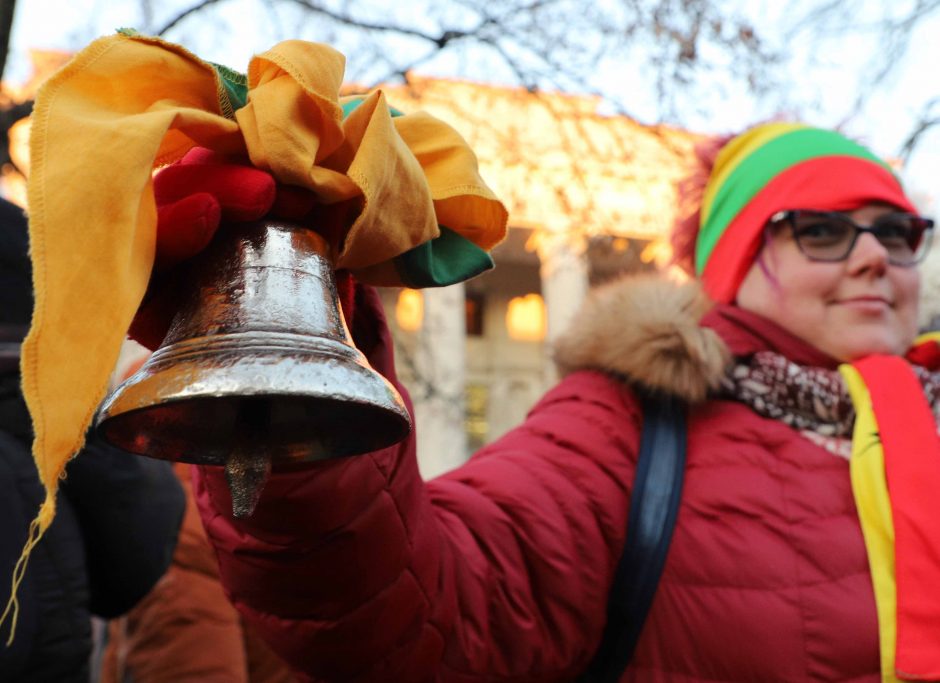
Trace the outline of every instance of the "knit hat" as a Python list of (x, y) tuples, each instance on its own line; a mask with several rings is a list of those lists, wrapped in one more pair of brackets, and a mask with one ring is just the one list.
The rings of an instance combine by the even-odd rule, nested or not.
[(695, 254), (695, 269), (712, 299), (724, 303), (732, 302), (760, 247), (763, 228), (774, 214), (781, 210), (804, 209), (827, 211), (851, 211), (871, 202), (883, 202), (912, 213), (916, 211), (890, 167), (866, 148), (836, 132), (796, 123), (777, 122), (754, 127), (734, 138), (721, 149), (705, 190)]

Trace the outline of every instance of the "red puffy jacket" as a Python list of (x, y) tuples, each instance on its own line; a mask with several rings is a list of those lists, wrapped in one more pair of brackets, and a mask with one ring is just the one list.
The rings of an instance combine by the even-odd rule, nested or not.
[[(624, 378), (699, 399), (721, 372), (728, 355), (774, 348), (800, 363), (831, 365), (831, 361), (761, 318), (733, 309), (714, 309), (699, 325), (695, 286), (624, 282), (594, 297), (559, 348), (558, 361), (570, 373), (533, 408), (525, 422), (448, 474), (426, 483), (418, 475), (413, 439), (378, 453), (319, 464), (306, 471), (272, 476), (252, 518), (233, 521), (225, 479), (217, 468), (201, 468), (197, 488), (203, 520), (219, 555), (221, 579), (231, 599), (277, 651), (309, 681), (573, 681), (583, 671), (599, 644), (613, 571), (621, 553), (641, 422), (638, 406)], [(815, 445), (784, 424), (760, 417), (741, 404), (710, 399), (692, 408), (684, 496), (671, 549), (651, 612), (624, 681), (844, 681), (880, 681), (875, 607), (866, 556), (849, 481), (847, 461)], [(359, 291), (353, 335), (374, 366), (395, 382), (390, 341), (374, 291)]]

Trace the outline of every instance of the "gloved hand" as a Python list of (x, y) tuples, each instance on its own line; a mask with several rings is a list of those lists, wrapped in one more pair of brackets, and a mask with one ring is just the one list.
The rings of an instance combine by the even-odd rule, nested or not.
[(178, 162), (161, 170), (154, 178), (154, 193), (158, 211), (157, 241), (154, 269), (163, 270), (195, 255), (210, 243), (222, 219), (239, 222), (257, 220), (266, 214), (273, 206), (275, 195), (275, 183), (272, 175), (251, 166), (233, 163), (205, 148), (193, 148)]
[[(334, 232), (345, 224), (343, 220), (315, 221), (312, 216), (318, 206), (314, 194), (305, 188), (277, 184), (271, 175), (244, 162), (237, 162), (204, 148), (192, 148), (180, 161), (159, 171), (154, 178), (154, 192), (158, 213), (155, 261), (148, 289), (128, 332), (132, 339), (152, 350), (157, 348), (165, 336), (179, 305), (182, 283), (170, 273), (172, 267), (196, 255), (208, 245), (222, 223), (254, 221), (268, 215), (312, 226), (317, 223), (329, 225)], [(351, 325), (354, 283), (349, 273), (337, 273), (337, 285), (347, 325)], [(337, 235), (323, 235), (335, 240)]]

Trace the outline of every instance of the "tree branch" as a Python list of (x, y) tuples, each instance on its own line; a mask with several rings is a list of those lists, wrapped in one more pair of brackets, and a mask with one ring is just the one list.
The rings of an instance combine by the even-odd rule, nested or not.
[(171, 19), (162, 27), (156, 30), (153, 35), (162, 37), (169, 31), (188, 17), (199, 12), (205, 8), (223, 1), (224, 0), (201, 0), (187, 9), (179, 13)]
[(932, 113), (933, 109), (940, 104), (940, 98), (933, 98), (923, 106), (922, 111), (912, 129), (902, 144), (899, 151), (899, 156), (902, 161), (906, 163), (916, 148), (922, 136), (932, 128), (940, 124), (940, 117)]

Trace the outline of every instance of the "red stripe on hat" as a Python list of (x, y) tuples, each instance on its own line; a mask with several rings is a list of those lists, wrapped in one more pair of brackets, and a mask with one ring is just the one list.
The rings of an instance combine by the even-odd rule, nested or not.
[(940, 680), (940, 503), (940, 441), (934, 416), (919, 382), (910, 365), (899, 356), (871, 356), (853, 364), (860, 373), (869, 391), (884, 451), (886, 478), (894, 523), (897, 600), (897, 638), (895, 668), (900, 678), (917, 680)]
[(761, 245), (761, 234), (768, 220), (778, 211), (796, 209), (831, 211), (850, 211), (872, 202), (885, 202), (905, 211), (917, 213), (895, 177), (879, 164), (856, 157), (840, 156), (812, 159), (793, 166), (774, 178), (747, 204), (724, 231), (709, 258), (702, 275), (702, 281), (706, 292), (715, 302), (728, 303), (733, 301), (744, 278), (753, 263)]

